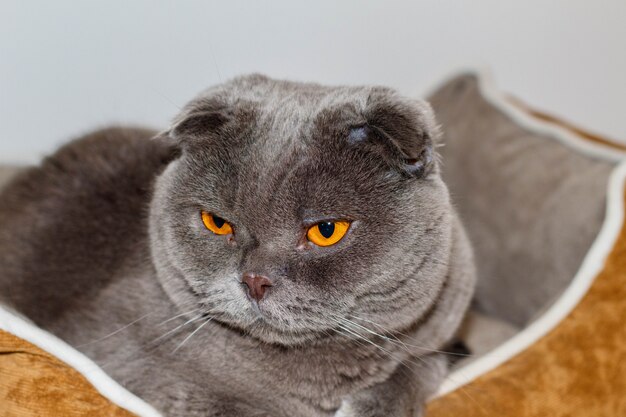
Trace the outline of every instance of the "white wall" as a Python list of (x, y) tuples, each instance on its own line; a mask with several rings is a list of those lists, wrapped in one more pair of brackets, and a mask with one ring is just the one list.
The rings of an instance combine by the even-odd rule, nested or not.
[(77, 1), (64, 0), (44, 1), (0, 0), (0, 161), (33, 161), (72, 135), (112, 122), (132, 122), (163, 127), (183, 103), (204, 87), (241, 73), (257, 71), (278, 77), (333, 83), (372, 83), (392, 85), (407, 94), (422, 94), (453, 70), (466, 66), (490, 67), (500, 86), (536, 106), (565, 117), (594, 130), (626, 140), (626, 0), (504, 1), (500, 0), (418, 1), (245, 1)]

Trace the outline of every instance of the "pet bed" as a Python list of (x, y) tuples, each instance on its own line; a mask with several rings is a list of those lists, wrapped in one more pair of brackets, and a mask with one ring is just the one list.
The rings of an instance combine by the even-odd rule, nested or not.
[[(499, 93), (487, 79), (470, 73), (449, 80), (430, 97), (445, 131), (444, 170), (454, 200), (468, 227), (469, 237), (487, 239), (475, 248), (482, 281), (464, 335), (473, 357), (460, 361), (427, 408), (429, 417), (466, 416), (626, 416), (626, 324), (626, 229), (623, 224), (626, 169), (623, 147), (526, 108)], [(0, 307), (0, 414), (8, 416), (159, 416), (157, 411), (110, 379), (101, 368), (70, 346), (7, 309)], [(516, 207), (525, 204), (534, 208), (529, 214), (517, 213)], [(478, 192), (487, 185), (490, 198), (482, 199)], [(573, 206), (572, 215), (562, 216), (560, 211)], [(1, 169), (0, 181), (14, 170)], [(534, 161), (528, 165), (516, 162), (525, 158)], [(538, 291), (527, 291), (531, 284)], [(453, 171), (458, 166), (465, 174)]]
[(543, 416), (626, 416), (626, 324), (626, 228), (624, 224), (624, 208), (626, 168), (624, 146), (585, 132), (542, 113), (530, 110), (514, 100), (499, 93), (485, 76), (465, 74), (454, 78), (432, 94), (431, 100), (444, 130), (444, 175), (470, 236), (474, 239), (479, 280), (474, 308), (523, 327), (522, 331), (498, 347), (452, 372), (428, 407), (429, 417), (466, 416), (497, 416), (520, 417)]

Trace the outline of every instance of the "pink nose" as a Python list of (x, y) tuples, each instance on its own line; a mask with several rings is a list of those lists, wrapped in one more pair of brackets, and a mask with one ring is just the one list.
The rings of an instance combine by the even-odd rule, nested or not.
[(246, 285), (248, 289), (248, 293), (250, 297), (258, 302), (263, 298), (265, 293), (267, 289), (273, 285), (271, 280), (264, 276), (258, 275), (251, 273), (245, 273), (242, 278), (242, 282)]

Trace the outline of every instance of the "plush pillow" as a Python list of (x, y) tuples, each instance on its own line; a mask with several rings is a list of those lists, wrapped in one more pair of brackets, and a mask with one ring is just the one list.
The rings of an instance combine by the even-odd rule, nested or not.
[(568, 285), (598, 232), (604, 216), (606, 183), (615, 163), (602, 158), (599, 151), (590, 156), (555, 140), (555, 133), (544, 124), (537, 129), (522, 123), (492, 100), (477, 76), (469, 74), (452, 79), (429, 97), (444, 132), (442, 154), (444, 179), (448, 183), (452, 197), (474, 246), (479, 280), (476, 295), (476, 307), (487, 314), (505, 319), (518, 326), (525, 324)]

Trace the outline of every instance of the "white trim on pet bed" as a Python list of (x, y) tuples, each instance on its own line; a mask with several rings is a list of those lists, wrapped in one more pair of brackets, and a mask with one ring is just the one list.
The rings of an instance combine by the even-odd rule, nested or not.
[(442, 396), (470, 382), (480, 376), (492, 370), (522, 352), (559, 325), (579, 303), (588, 291), (596, 277), (602, 271), (606, 259), (613, 248), (622, 226), (624, 218), (624, 190), (626, 175), (626, 161), (617, 167), (613, 172), (610, 179), (607, 200), (607, 212), (605, 220), (600, 232), (586, 256), (578, 272), (570, 285), (559, 299), (539, 318), (515, 336), (482, 357), (450, 374), (441, 386), (437, 396)]
[(119, 406), (142, 417), (157, 417), (161, 416), (155, 409), (120, 385), (110, 377), (95, 363), (65, 342), (55, 336), (5, 308), (0, 305), (0, 328), (16, 336), (29, 342), (54, 356), (73, 368), (81, 374), (105, 397)]
[(482, 357), (451, 373), (445, 380), (436, 396), (442, 396), (449, 393), (494, 369), (523, 351), (554, 329), (566, 318), (579, 303), (588, 291), (598, 274), (602, 271), (607, 257), (610, 253), (619, 235), (624, 219), (624, 187), (626, 183), (626, 153), (612, 149), (607, 146), (591, 143), (555, 125), (540, 121), (509, 103), (503, 95), (496, 90), (489, 77), (476, 73), (482, 93), (492, 104), (515, 120), (519, 124), (529, 129), (546, 134), (564, 144), (593, 157), (623, 162), (614, 169), (609, 180), (607, 194), (606, 216), (600, 231), (590, 249), (587, 253), (580, 268), (569, 286), (559, 298), (544, 314), (515, 336)]

